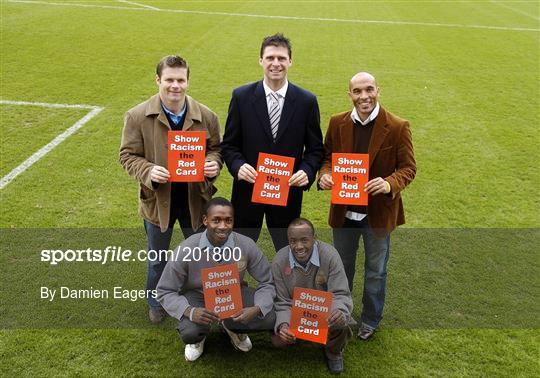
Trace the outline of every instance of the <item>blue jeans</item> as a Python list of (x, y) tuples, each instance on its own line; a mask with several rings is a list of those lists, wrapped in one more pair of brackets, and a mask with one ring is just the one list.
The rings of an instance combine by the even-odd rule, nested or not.
[(377, 236), (369, 226), (367, 215), (362, 221), (358, 222), (346, 218), (342, 228), (333, 228), (333, 234), (334, 246), (340, 255), (343, 263), (351, 292), (353, 288), (353, 282), (355, 273), (356, 259), (360, 236), (363, 238), (365, 256), (364, 267), (364, 284), (362, 301), (363, 305), (361, 317), (362, 324), (374, 329), (378, 327), (383, 315), (385, 296), (387, 272), (387, 265), (389, 257), (390, 239), (390, 235)]
[[(158, 257), (165, 257), (164, 254), (159, 254), (159, 250), (167, 250), (169, 249), (173, 231), (174, 223), (173, 220), (165, 232), (161, 232), (160, 228), (144, 219), (144, 225), (148, 240), (148, 250), (154, 250), (158, 252)], [(166, 260), (162, 259), (154, 261), (148, 261), (148, 265), (146, 289), (149, 290), (155, 290), (167, 262)], [(181, 229), (185, 238), (187, 238), (195, 233), (191, 228), (191, 222), (188, 227), (181, 221), (180, 222)], [(161, 308), (161, 306), (158, 301), (149, 294), (147, 301), (150, 307)]]

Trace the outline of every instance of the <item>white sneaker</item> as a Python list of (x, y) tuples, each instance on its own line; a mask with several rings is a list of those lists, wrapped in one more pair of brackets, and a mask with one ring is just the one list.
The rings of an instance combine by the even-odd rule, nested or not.
[(248, 335), (246, 334), (235, 333), (228, 329), (223, 322), (221, 323), (223, 328), (229, 336), (231, 340), (231, 342), (235, 348), (243, 352), (247, 352), (251, 350), (252, 348), (252, 344), (250, 339)]
[(204, 347), (205, 340), (206, 338), (203, 339), (203, 340), (198, 343), (192, 344), (186, 344), (185, 347), (185, 357), (186, 361), (192, 362), (196, 360), (202, 355)]

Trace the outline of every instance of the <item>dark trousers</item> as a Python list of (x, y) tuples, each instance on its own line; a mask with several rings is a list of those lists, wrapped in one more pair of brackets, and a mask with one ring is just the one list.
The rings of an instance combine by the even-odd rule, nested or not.
[[(158, 252), (157, 255), (158, 259), (154, 261), (148, 261), (148, 265), (146, 290), (155, 290), (167, 262), (164, 254), (160, 254), (159, 251), (169, 249), (175, 223), (178, 221), (184, 237), (187, 238), (197, 232), (203, 231), (204, 227), (195, 231), (192, 228), (190, 212), (187, 203), (180, 208), (175, 206), (171, 209), (170, 216), (170, 220), (168, 228), (165, 232), (161, 232), (160, 227), (144, 220), (144, 226), (148, 241), (148, 251), (153, 250)], [(153, 296), (148, 296), (147, 301), (150, 307), (161, 308), (161, 306)]]
[[(275, 313), (273, 309), (263, 318), (257, 317), (250, 322), (246, 324), (239, 322), (235, 322), (230, 318), (223, 321), (228, 329), (234, 332), (241, 333), (246, 333), (273, 329), (275, 321)], [(211, 326), (198, 324), (191, 321), (184, 315), (178, 323), (177, 330), (182, 340), (186, 344), (194, 344), (200, 342), (207, 336), (210, 331)], [(204, 307), (204, 298), (201, 293), (194, 291), (189, 291), (183, 294), (187, 299), (191, 307)], [(241, 290), (243, 307), (252, 307), (254, 304), (254, 296), (255, 290), (246, 286), (242, 286)]]
[(290, 187), (287, 203), (287, 206), (266, 205), (251, 202), (253, 190), (253, 185), (244, 181), (239, 181), (234, 184), (231, 200), (235, 211), (235, 231), (249, 237), (256, 242), (259, 238), (263, 222), (263, 218), (266, 218), (266, 224), (272, 239), (275, 250), (277, 251), (288, 245), (287, 229), (291, 221), (300, 216), (303, 192), (299, 187)]
[(288, 245), (287, 228), (292, 220), (300, 216), (300, 209), (296, 212), (292, 212), (285, 207), (274, 206), (272, 205), (252, 204), (252, 211), (235, 212), (235, 231), (249, 237), (256, 242), (259, 238), (263, 222), (263, 216), (266, 220), (266, 224), (272, 239), (275, 250), (277, 251)]

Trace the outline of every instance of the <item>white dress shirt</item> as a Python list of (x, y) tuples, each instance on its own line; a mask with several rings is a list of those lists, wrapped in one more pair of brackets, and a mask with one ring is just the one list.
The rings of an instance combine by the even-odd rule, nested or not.
[(265, 93), (267, 104), (268, 112), (270, 112), (272, 99), (271, 93), (277, 93), (278, 95), (278, 100), (280, 109), (282, 112), (288, 85), (288, 81), (286, 81), (284, 85), (277, 91), (274, 92), (263, 80), (263, 86)]

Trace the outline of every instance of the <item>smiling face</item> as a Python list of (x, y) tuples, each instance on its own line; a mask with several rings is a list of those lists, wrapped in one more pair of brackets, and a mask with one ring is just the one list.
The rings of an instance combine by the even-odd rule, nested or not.
[(298, 225), (290, 226), (287, 231), (289, 244), (292, 253), (295, 258), (298, 262), (303, 264), (308, 262), (310, 260), (313, 249), (314, 244), (316, 239), (314, 233), (312, 229), (309, 225), (305, 224), (300, 224)]
[(351, 79), (348, 92), (351, 99), (361, 120), (363, 121), (367, 119), (376, 106), (380, 95), (380, 91), (373, 76), (367, 73), (358, 73)]
[(209, 208), (206, 215), (203, 215), (203, 223), (206, 227), (208, 240), (215, 246), (222, 246), (227, 240), (233, 229), (234, 219), (233, 208), (230, 206), (216, 205)]
[(186, 93), (188, 86), (188, 72), (187, 68), (181, 67), (171, 67), (165, 66), (161, 73), (161, 77), (156, 75), (156, 83), (159, 88), (159, 93), (161, 100), (168, 109), (179, 111), (185, 100)]
[(292, 65), (292, 61), (289, 55), (287, 47), (283, 46), (278, 46), (270, 45), (266, 46), (260, 59), (260, 65), (263, 67), (264, 79), (267, 85), (271, 87), (273, 90), (277, 90), (282, 87), (287, 79), (288, 68)]

